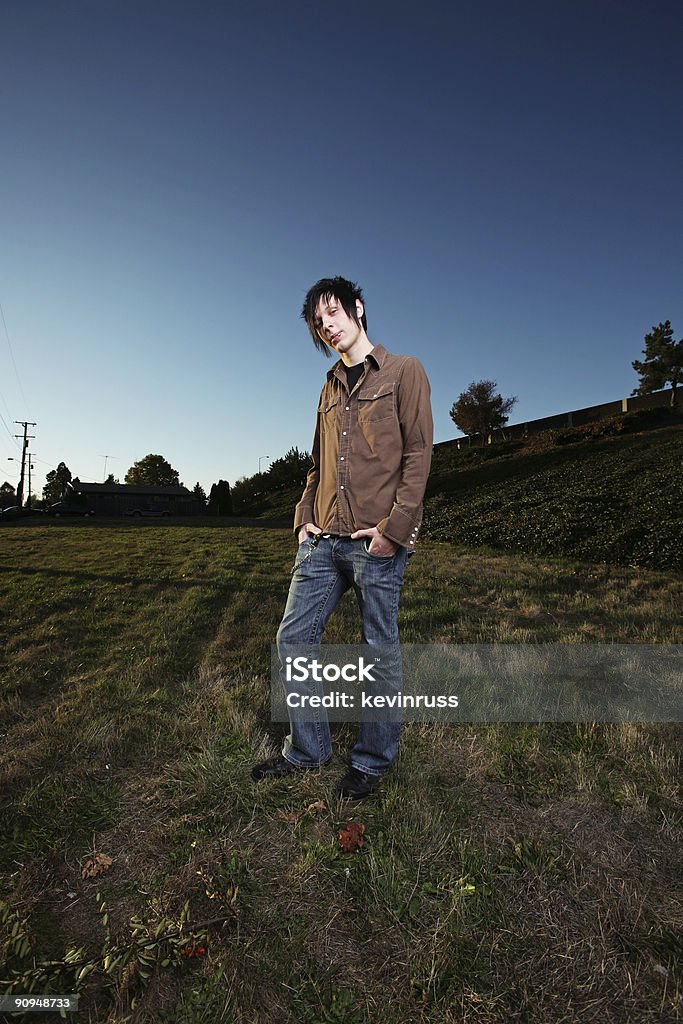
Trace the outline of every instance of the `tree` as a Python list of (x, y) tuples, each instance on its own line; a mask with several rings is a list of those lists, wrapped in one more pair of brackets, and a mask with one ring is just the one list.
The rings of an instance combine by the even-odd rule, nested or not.
[(252, 506), (260, 500), (267, 491), (267, 473), (259, 473), (249, 477), (243, 476), (237, 479), (232, 489), (232, 496), (233, 510), (239, 515), (253, 510)]
[(632, 364), (633, 369), (640, 375), (641, 381), (640, 385), (632, 391), (633, 395), (646, 395), (665, 388), (670, 382), (672, 388), (671, 407), (677, 406), (677, 386), (683, 382), (683, 338), (674, 343), (670, 320), (666, 321), (653, 328), (651, 332), (645, 335), (644, 361), (634, 360)]
[(16, 504), (16, 492), (14, 486), (6, 480), (0, 487), (0, 508), (10, 507)]
[(113, 473), (109, 473), (104, 483), (111, 485), (119, 485), (120, 481), (115, 477)]
[(134, 464), (127, 472), (123, 482), (127, 484), (133, 484), (155, 486), (179, 486), (179, 473), (160, 455), (149, 454)]
[(450, 410), (450, 415), (456, 426), (464, 433), (471, 436), (480, 434), (483, 447), (486, 438), (493, 430), (503, 427), (508, 419), (509, 413), (517, 400), (516, 396), (505, 399), (494, 391), (497, 386), (495, 381), (483, 380), (471, 383), (466, 391), (461, 394)]
[(231, 515), (233, 510), (231, 491), (228, 481), (220, 480), (211, 486), (209, 498), (209, 511), (214, 514), (223, 515)]
[(282, 457), (272, 462), (267, 473), (267, 487), (272, 490), (283, 490), (294, 486), (301, 487), (305, 484), (308, 471), (312, 463), (310, 455), (307, 451), (300, 452), (297, 447), (293, 447)]
[(197, 482), (193, 490), (193, 494), (195, 498), (199, 500), (204, 507), (207, 503), (206, 493), (199, 482)]
[(43, 488), (43, 501), (48, 504), (54, 503), (63, 499), (66, 494), (68, 489), (67, 485), (72, 481), (72, 474), (64, 462), (60, 462), (56, 470), (49, 471), (46, 476), (46, 482)]

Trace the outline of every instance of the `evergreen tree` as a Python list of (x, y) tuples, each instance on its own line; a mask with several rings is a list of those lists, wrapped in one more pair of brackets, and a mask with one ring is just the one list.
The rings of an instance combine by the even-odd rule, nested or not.
[(266, 475), (267, 479), (265, 485), (268, 490), (283, 490), (294, 486), (301, 487), (305, 484), (308, 471), (311, 465), (311, 458), (309, 452), (300, 452), (297, 447), (293, 447), (282, 457), (272, 462)]
[(653, 327), (651, 332), (645, 335), (644, 361), (634, 360), (632, 364), (634, 370), (640, 375), (641, 384), (633, 390), (632, 395), (646, 395), (665, 388), (670, 383), (672, 388), (671, 407), (677, 406), (677, 386), (683, 382), (683, 338), (675, 342), (670, 321), (666, 320)]
[(220, 480), (217, 483), (212, 485), (209, 497), (209, 512), (213, 514), (222, 515), (231, 515), (233, 510), (231, 490), (228, 481)]
[(62, 500), (65, 496), (68, 490), (67, 485), (72, 481), (72, 474), (64, 462), (60, 462), (56, 470), (52, 470), (46, 474), (46, 482), (43, 488), (43, 501), (48, 505), (56, 502)]

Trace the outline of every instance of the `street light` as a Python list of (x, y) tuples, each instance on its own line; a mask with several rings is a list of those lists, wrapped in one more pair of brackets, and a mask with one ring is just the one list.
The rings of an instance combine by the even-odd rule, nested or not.
[(263, 459), (268, 459), (271, 457), (268, 455), (264, 455), (260, 457), (259, 458), (259, 475), (261, 472), (261, 463)]

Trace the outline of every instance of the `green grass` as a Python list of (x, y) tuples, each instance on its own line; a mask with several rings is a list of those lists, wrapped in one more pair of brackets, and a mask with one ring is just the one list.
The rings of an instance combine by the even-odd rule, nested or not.
[[(2, 528), (0, 546), (2, 896), (20, 917), (37, 960), (61, 959), (70, 944), (94, 959), (106, 943), (98, 890), (108, 904), (112, 941), (130, 943), (136, 916), (146, 936), (177, 921), (188, 900), (193, 923), (225, 918), (207, 929), (206, 955), (192, 958), (154, 953), (150, 979), (141, 977), (141, 963), (108, 975), (100, 966), (82, 983), (80, 1019), (113, 1022), (385, 1022), (638, 1022), (679, 1020), (681, 1003), (680, 846), (683, 824), (680, 784), (680, 727), (673, 724), (407, 725), (398, 762), (378, 794), (358, 807), (339, 803), (333, 794), (355, 731), (351, 725), (333, 726), (335, 756), (331, 767), (297, 778), (253, 786), (250, 765), (277, 749), (284, 729), (269, 722), (270, 647), (284, 606), (295, 545), (287, 529), (112, 523), (43, 524), (39, 521)], [(542, 556), (474, 551), (424, 539), (408, 570), (399, 620), (404, 641), (682, 643), (683, 580), (676, 573)], [(357, 609), (348, 594), (329, 624), (327, 640), (340, 643), (359, 638)], [(355, 854), (343, 854), (336, 837), (347, 819), (365, 824), (364, 846)], [(83, 862), (96, 851), (114, 861), (100, 878), (82, 878)], [(11, 926), (0, 924), (0, 954), (13, 953)]]

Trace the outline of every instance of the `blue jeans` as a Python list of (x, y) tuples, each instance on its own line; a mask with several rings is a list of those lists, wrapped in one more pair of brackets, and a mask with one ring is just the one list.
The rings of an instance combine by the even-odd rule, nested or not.
[[(367, 547), (371, 539), (366, 537), (355, 540), (321, 535), (316, 544), (308, 537), (299, 547), (285, 611), (276, 637), (283, 684), (287, 690), (283, 668), (287, 645), (319, 645), (328, 619), (346, 591), (353, 587), (360, 609), (362, 628), (362, 643), (370, 645), (395, 645), (400, 672), (400, 658), (397, 620), (400, 590), (410, 552), (401, 546), (393, 556), (377, 556), (369, 554)], [(369, 775), (381, 775), (388, 770), (397, 755), (401, 728), (401, 721), (363, 721), (350, 757), (352, 767)], [(333, 753), (326, 711), (322, 708), (313, 713), (309, 710), (309, 721), (299, 721), (290, 713), (290, 733), (285, 739), (282, 753), (287, 760), (300, 767), (313, 767), (327, 762)]]

